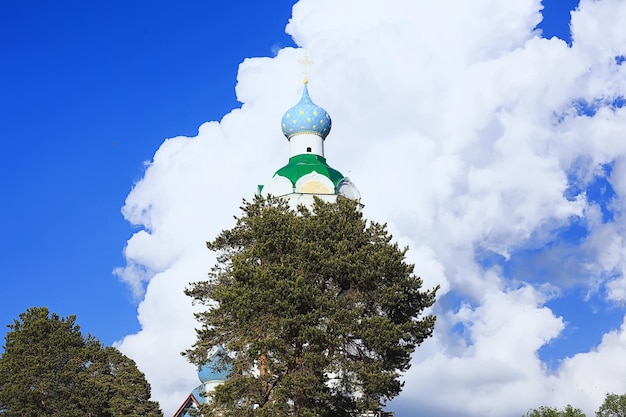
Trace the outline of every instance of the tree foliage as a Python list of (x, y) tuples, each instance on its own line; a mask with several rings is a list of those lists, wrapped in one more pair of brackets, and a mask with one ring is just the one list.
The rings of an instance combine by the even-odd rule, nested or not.
[(413, 274), (413, 266), (405, 262), (406, 250), (393, 243), (385, 225), (365, 221), (354, 202), (342, 198), (336, 203), (325, 203), (317, 198), (311, 210), (302, 206), (292, 211), (283, 200), (258, 198), (245, 204), (234, 228), (223, 232), (207, 246), (218, 253), (218, 261), (207, 281), (193, 283), (185, 293), (210, 308), (196, 316), (202, 325), (193, 348), (184, 353), (194, 364), (201, 365), (216, 347), (223, 346), (227, 353), (221, 358), (233, 368), (229, 379), (213, 392), (202, 411), (205, 416), (342, 416), (366, 410), (376, 411), (401, 392), (400, 374), (409, 368), (411, 352), (433, 332), (435, 316), (421, 314), (434, 303), (436, 289), (421, 291), (422, 281)]
[(596, 417), (626, 417), (626, 394), (620, 395), (615, 394), (611, 393), (607, 393), (604, 402), (596, 413)]
[(5, 338), (4, 352), (0, 358), (0, 414), (4, 417), (41, 417), (45, 416), (64, 417), (162, 416), (157, 403), (150, 401), (150, 388), (144, 376), (137, 368), (134, 362), (112, 347), (103, 347), (101, 343), (90, 335), (84, 338), (74, 316), (62, 318), (44, 308), (32, 308), (19, 315), (19, 320), (15, 320)]
[(564, 409), (560, 410), (556, 408), (542, 406), (537, 409), (533, 409), (524, 415), (524, 417), (587, 417), (580, 409), (574, 408), (570, 405), (567, 405)]

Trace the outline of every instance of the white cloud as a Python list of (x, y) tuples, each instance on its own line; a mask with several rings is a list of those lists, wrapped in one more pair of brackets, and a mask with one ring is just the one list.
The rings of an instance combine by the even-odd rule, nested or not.
[(431, 340), (414, 355), (413, 367), (406, 377), (406, 387), (404, 392), (397, 401), (397, 409), (401, 410), (400, 415), (410, 415), (409, 410), (419, 407), (425, 415), (448, 415), (463, 416), (486, 415), (522, 415), (537, 399), (548, 400), (542, 396), (550, 384), (544, 368), (536, 357), (537, 349), (559, 334), (564, 325), (561, 319), (553, 316), (549, 309), (541, 306), (547, 295), (530, 287), (526, 286), (516, 290), (486, 292), (478, 307), (471, 307), (465, 303), (458, 311), (439, 315), (440, 327), (445, 328), (461, 323), (465, 328), (463, 341), (442, 340), (439, 336)]
[[(325, 146), (329, 164), (352, 178), (362, 193), (366, 217), (386, 223), (399, 241), (412, 247), (409, 256), (427, 286), (442, 284), (441, 296), (452, 293), (461, 303), (442, 303), (435, 308), (440, 320), (434, 337), (417, 350), (403, 395), (393, 404), (400, 416), (410, 416), (417, 407), (429, 416), (518, 416), (533, 406), (572, 404), (592, 413), (607, 391), (625, 392), (620, 366), (610, 366), (626, 349), (624, 329), (606, 335), (598, 349), (566, 359), (553, 373), (538, 359), (538, 349), (560, 335), (569, 317), (556, 317), (544, 304), (564, 284), (551, 275), (537, 277), (530, 286), (496, 268), (485, 269), (476, 258), (481, 250), (507, 258), (527, 246), (538, 247), (555, 239), (555, 230), (578, 218), (591, 229), (588, 239), (553, 249), (585, 254), (575, 282), (595, 291), (603, 287), (611, 300), (625, 300), (624, 181), (626, 110), (610, 108), (611, 101), (626, 92), (626, 72), (613, 57), (626, 53), (626, 3), (618, 0), (582, 0), (572, 19), (573, 47), (557, 39), (540, 39), (534, 28), (540, 20), (541, 1), (448, 0), (436, 2), (398, 0), (383, 2), (300, 0), (286, 29), (312, 58), (310, 92), (314, 101), (328, 109), (334, 124)], [(129, 195), (123, 213), (131, 223), (144, 227), (129, 240), (126, 250), (127, 266), (117, 273), (138, 292), (148, 282), (139, 310), (142, 331), (119, 342), (120, 349), (135, 359), (148, 378), (167, 415), (172, 413), (196, 383), (194, 371), (178, 354), (194, 342), (193, 308), (182, 292), (188, 282), (204, 278), (214, 260), (203, 244), (231, 225), (242, 197), (252, 197), (257, 184), (266, 182), (288, 159), (288, 144), (279, 130), (282, 113), (297, 101), (301, 81), (300, 50), (285, 47), (272, 58), (247, 59), (240, 65), (236, 93), (243, 105), (216, 122), (202, 124), (196, 137), (167, 139), (159, 149), (144, 176)], [(581, 191), (601, 173), (601, 165), (616, 161), (609, 179), (618, 196), (611, 206), (615, 219), (604, 225), (598, 207), (583, 194), (567, 196), (573, 182)], [(594, 116), (578, 115), (574, 103), (582, 99), (597, 107)], [(560, 268), (557, 257), (547, 270)]]

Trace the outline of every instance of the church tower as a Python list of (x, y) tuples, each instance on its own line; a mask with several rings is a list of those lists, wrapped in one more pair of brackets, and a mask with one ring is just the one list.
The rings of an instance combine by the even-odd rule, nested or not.
[(310, 206), (315, 195), (328, 203), (334, 201), (340, 196), (360, 202), (360, 194), (355, 185), (338, 171), (329, 166), (324, 155), (324, 142), (331, 129), (332, 122), (329, 114), (321, 107), (317, 105), (311, 100), (308, 90), (308, 82), (305, 78), (301, 98), (299, 102), (285, 113), (282, 119), (282, 131), (290, 144), (290, 156), (288, 164), (278, 170), (266, 185), (260, 185), (258, 191), (264, 198), (269, 195), (286, 198), (293, 207), (302, 204)]

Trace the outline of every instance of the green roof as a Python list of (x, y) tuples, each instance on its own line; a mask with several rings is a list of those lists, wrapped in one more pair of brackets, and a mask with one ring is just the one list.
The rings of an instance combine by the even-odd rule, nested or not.
[(334, 185), (336, 187), (344, 177), (340, 172), (328, 166), (324, 157), (314, 154), (300, 154), (290, 158), (288, 164), (277, 171), (275, 175), (279, 175), (288, 178), (294, 186), (300, 178), (314, 171), (329, 178)]

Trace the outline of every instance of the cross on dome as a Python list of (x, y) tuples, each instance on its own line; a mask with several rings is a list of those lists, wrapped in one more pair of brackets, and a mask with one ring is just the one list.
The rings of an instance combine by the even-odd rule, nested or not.
[(302, 59), (297, 62), (299, 62), (303, 65), (304, 69), (303, 73), (304, 75), (304, 84), (308, 84), (308, 66), (313, 64), (314, 63), (309, 57), (307, 52), (305, 51), (304, 55)]

